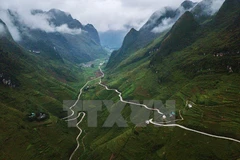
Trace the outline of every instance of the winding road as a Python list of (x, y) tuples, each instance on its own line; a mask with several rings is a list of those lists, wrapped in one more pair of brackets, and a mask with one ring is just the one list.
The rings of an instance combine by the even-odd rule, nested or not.
[[(103, 86), (106, 90), (111, 91), (116, 91), (114, 92), (118, 93), (118, 95), (120, 99), (121, 102), (128, 104), (130, 104), (144, 107), (145, 108), (152, 111), (157, 111), (159, 114), (164, 115), (161, 111), (160, 113), (160, 110), (155, 108), (150, 108), (147, 106), (146, 105), (132, 102), (130, 102), (123, 100), (122, 95), (123, 94), (116, 89), (109, 89), (108, 86), (107, 86), (103, 84), (102, 83), (101, 78), (100, 80), (99, 85)], [(101, 77), (102, 79), (105, 75), (102, 70), (101, 68), (101, 64), (99, 67), (99, 69), (102, 74), (102, 75)]]
[[(240, 143), (240, 140), (235, 139), (233, 138), (221, 136), (211, 134), (195, 130), (178, 124), (165, 124), (157, 122), (153, 122), (153, 119), (151, 119), (145, 122), (148, 124), (152, 124), (157, 126), (168, 127), (178, 127), (185, 130), (200, 134), (214, 138), (223, 139), (223, 140), (227, 140), (235, 142)], [(135, 105), (140, 106), (142, 106), (149, 110), (156, 111), (160, 114), (163, 115), (164, 115), (161, 111), (157, 109), (153, 109), (146, 106), (146, 105), (135, 103), (130, 102), (123, 100), (122, 95), (123, 94), (116, 89), (109, 89), (106, 85), (102, 84), (102, 82), (101, 80), (104, 76), (104, 74), (101, 68), (101, 66), (99, 66), (99, 69), (102, 74), (99, 84), (105, 88), (107, 90), (112, 90), (119, 94), (120, 100), (121, 102)], [(181, 118), (181, 119), (174, 121), (184, 120), (184, 118), (182, 116), (180, 111), (179, 110), (179, 114)], [(164, 123), (166, 123), (165, 121)]]
[(84, 112), (80, 112), (77, 117), (72, 119), (67, 120), (65, 121), (70, 121), (75, 120), (79, 118), (82, 113), (83, 115), (79, 121), (76, 125), (76, 126), (80, 132), (79, 133), (77, 137), (76, 138), (77, 146), (73, 152), (72, 153), (69, 159), (70, 160), (72, 159), (75, 153), (78, 149), (80, 145), (79, 143), (79, 139), (82, 133), (82, 130), (79, 126), (79, 125), (82, 121), (84, 118), (86, 114)]
[(73, 160), (72, 159), (76, 152), (79, 148), (80, 144), (79, 143), (79, 139), (82, 133), (82, 129), (79, 126), (79, 125), (83, 120), (86, 114), (85, 112), (79, 112), (77, 117), (70, 119), (69, 118), (73, 117), (75, 113), (76, 112), (72, 109), (76, 106), (80, 99), (83, 92), (83, 89), (91, 82), (96, 80), (100, 78), (101, 80), (101, 76), (97, 77), (97, 78), (87, 81), (83, 87), (81, 88), (77, 99), (75, 103), (69, 108), (71, 112), (72, 113), (68, 116), (63, 118), (62, 119), (68, 122), (71, 121), (78, 119), (81, 115), (81, 114), (83, 115), (76, 125), (77, 129), (78, 127), (79, 133), (76, 138), (77, 145), (75, 149), (72, 153), (69, 159), (69, 160)]
[(83, 87), (81, 88), (77, 99), (75, 103), (69, 108), (71, 112), (71, 115), (70, 115), (66, 117), (62, 118), (64, 120), (69, 118), (73, 116), (75, 112), (74, 112), (73, 108), (76, 106), (79, 101), (82, 94), (83, 90), (89, 83), (98, 79), (102, 77), (101, 76), (99, 77), (98, 77), (94, 79), (87, 81)]
[(240, 143), (240, 140), (239, 140), (232, 138), (221, 136), (219, 136), (203, 132), (188, 128), (184, 126), (177, 124), (162, 124), (154, 122), (153, 123), (153, 119), (150, 119), (149, 122), (150, 123), (157, 126), (168, 127), (178, 127), (188, 131), (194, 132), (200, 134), (211, 137), (225, 140), (233, 141), (239, 143)]
[[(72, 159), (76, 152), (79, 148), (79, 139), (82, 133), (82, 129), (79, 126), (79, 125), (83, 120), (86, 114), (84, 113), (86, 112), (79, 112), (78, 116), (74, 118), (70, 119), (75, 113), (73, 109), (79, 101), (82, 94), (83, 90), (89, 83), (98, 79), (100, 79), (98, 84), (105, 88), (106, 90), (111, 91), (115, 91), (118, 95), (121, 102), (128, 104), (130, 104), (143, 107), (147, 109), (147, 110), (159, 112), (158, 113), (161, 115), (165, 116), (159, 109), (151, 108), (143, 104), (125, 101), (122, 97), (122, 93), (116, 89), (111, 89), (107, 86), (103, 84), (102, 83), (102, 77), (103, 79), (105, 75), (101, 68), (101, 67), (103, 63), (100, 63), (99, 67), (99, 71), (100, 71), (102, 75), (92, 80), (87, 81), (85, 85), (80, 89), (80, 94), (79, 92), (78, 98), (74, 104), (69, 108), (71, 112), (71, 115), (67, 116), (68, 117), (62, 118), (66, 121), (72, 121), (77, 119), (82, 115), (83, 115), (76, 125), (79, 131), (79, 133), (76, 138), (77, 146), (73, 152), (72, 153), (69, 159), (70, 160)], [(214, 138), (232, 141), (235, 142), (240, 143), (240, 140), (235, 139), (233, 138), (215, 135), (200, 131), (196, 130), (177, 124), (166, 124), (178, 121), (183, 121), (184, 119), (181, 114), (181, 112), (179, 109), (179, 115), (181, 119), (178, 119), (174, 121), (160, 122), (154, 122), (153, 119), (147, 120), (146, 123), (148, 124), (152, 124), (157, 126), (166, 127), (178, 127), (185, 130), (196, 133), (200, 134)]]

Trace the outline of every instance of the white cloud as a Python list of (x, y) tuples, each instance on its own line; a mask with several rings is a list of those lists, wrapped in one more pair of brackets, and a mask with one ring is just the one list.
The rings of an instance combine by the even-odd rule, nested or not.
[[(167, 18), (163, 19), (161, 24), (160, 24), (151, 31), (155, 33), (160, 33), (166, 30), (171, 28), (174, 24), (180, 17), (183, 14), (188, 10), (184, 9), (182, 6), (178, 8), (179, 13), (180, 14), (173, 18)], [(161, 15), (166, 13), (166, 9), (167, 8), (163, 9), (155, 13), (157, 15), (153, 15), (157, 17), (158, 18), (153, 18), (152, 22), (150, 23), (155, 23), (155, 22)]]
[(0, 17), (4, 22), (7, 26), (9, 31), (10, 32), (12, 36), (15, 41), (20, 41), (21, 39), (21, 37), (19, 31), (12, 22), (12, 20), (10, 16), (6, 13), (6, 11), (0, 9)]
[[(37, 14), (33, 15), (30, 10), (26, 10), (22, 8), (15, 8), (14, 12), (12, 12), (17, 18), (20, 23), (24, 25), (24, 27), (27, 27), (31, 29), (38, 29), (47, 32), (57, 32), (71, 34), (79, 34), (81, 33), (81, 29), (71, 29), (65, 24), (58, 26), (57, 27), (52, 24), (49, 23), (49, 21), (52, 17), (46, 14)], [(9, 14), (7, 10), (4, 10), (0, 9), (0, 17), (6, 24), (7, 25), (12, 36), (15, 41), (20, 41), (21, 39), (21, 35), (18, 28), (13, 24), (13, 22), (12, 18)]]
[(174, 19), (168, 18), (167, 18), (163, 20), (161, 24), (153, 29), (152, 32), (156, 33), (160, 33), (170, 28), (174, 25), (175, 21), (172, 20)]
[(74, 35), (79, 34), (81, 33), (81, 29), (71, 29), (66, 25), (68, 24), (64, 24), (60, 26), (55, 28), (56, 33), (57, 32), (70, 34)]
[(204, 15), (205, 14), (210, 15), (214, 15), (220, 8), (225, 0), (203, 0), (201, 3), (201, 5), (205, 6), (202, 14)]
[[(130, 26), (138, 29), (145, 23), (152, 13), (161, 8), (168, 6), (178, 7), (183, 0), (86, 0), (60, 0), (62, 1), (56, 0), (43, 0), (39, 1), (27, 0), (8, 0), (0, 3), (3, 8), (22, 8), (23, 10), (38, 9), (48, 10), (52, 8), (56, 8), (71, 13), (73, 17), (77, 19), (84, 24), (91, 23), (96, 27), (98, 31), (117, 30), (128, 30)], [(199, 0), (193, 0), (196, 1), (201, 1)]]
[[(153, 29), (152, 32), (156, 33), (160, 33), (172, 27), (177, 20), (178, 20), (181, 15), (187, 11), (182, 7), (180, 7), (178, 8), (180, 12), (179, 16), (176, 17), (171, 19), (172, 18), (168, 18), (164, 19), (162, 23), (158, 26)], [(225, 0), (213, 0), (211, 4), (211, 6), (208, 6), (210, 1), (203, 1), (208, 7), (206, 7), (207, 11), (206, 9), (205, 12), (211, 15), (215, 14), (219, 9), (222, 5), (224, 1)], [(159, 17), (167, 11), (164, 9), (157, 11), (156, 13), (155, 11), (156, 16), (155, 14), (154, 16)], [(156, 20), (156, 18), (153, 17), (152, 22), (153, 24)]]
[(220, 8), (224, 2), (226, 0), (217, 0), (213, 1), (213, 4), (211, 6), (211, 10), (212, 12), (211, 11), (212, 15), (216, 13)]
[(38, 14), (32, 15), (30, 11), (28, 10), (26, 10), (18, 9), (17, 12), (19, 14), (18, 21), (20, 21), (22, 25), (23, 24), (32, 29), (38, 29), (48, 32), (53, 32), (55, 31), (54, 26), (52, 26), (50, 25), (48, 19), (49, 21), (51, 17), (47, 16), (49, 15), (43, 14)]
[[(56, 32), (72, 34), (79, 34), (81, 33), (81, 29), (70, 29), (67, 24), (64, 24), (60, 26), (54, 26), (54, 25), (49, 23), (49, 22), (53, 16), (54, 15), (49, 15), (44, 13), (34, 14), (34, 15), (29, 11), (18, 10), (18, 12), (20, 15), (18, 20), (23, 24), (32, 29), (38, 29), (47, 32)], [(55, 11), (58, 12), (58, 10)]]

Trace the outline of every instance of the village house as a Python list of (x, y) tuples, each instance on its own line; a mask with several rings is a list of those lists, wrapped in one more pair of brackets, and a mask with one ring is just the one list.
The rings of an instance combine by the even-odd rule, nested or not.
[(33, 50), (32, 52), (38, 54), (40, 54), (42, 52)]

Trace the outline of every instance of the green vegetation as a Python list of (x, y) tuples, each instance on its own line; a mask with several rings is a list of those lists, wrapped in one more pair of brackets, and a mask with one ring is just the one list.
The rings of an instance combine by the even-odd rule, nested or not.
[[(240, 5), (239, 1), (226, 0), (223, 6), (215, 17), (210, 17), (209, 21), (191, 30), (182, 31), (189, 23), (182, 23), (183, 18), (182, 16), (170, 32), (164, 36), (160, 37), (147, 46), (143, 47), (139, 50), (131, 53), (123, 59), (114, 59), (119, 61), (113, 68), (105, 68), (106, 76), (102, 82), (106, 84), (111, 88), (115, 88), (123, 92), (123, 99), (134, 99), (143, 100), (147, 99), (172, 100), (176, 100), (176, 112), (181, 109), (184, 120), (178, 123), (187, 127), (208, 133), (235, 138), (240, 140), (240, 121), (239, 117), (240, 83), (240, 68), (239, 64), (240, 60), (239, 35), (240, 35), (239, 24)], [(87, 128), (86, 123), (83, 127), (86, 133), (84, 140), (86, 151), (78, 155), (83, 159), (109, 159), (112, 157), (115, 159), (182, 159), (194, 160), (211, 159), (221, 160), (230, 159), (237, 160), (240, 156), (240, 145), (234, 142), (216, 139), (187, 131), (177, 128), (156, 127), (149, 125), (145, 128), (135, 128), (131, 123), (129, 128), (103, 128), (101, 127), (109, 112), (105, 110), (99, 114), (99, 128)], [(95, 89), (87, 91), (84, 95), (84, 99), (112, 99), (117, 102), (118, 98), (116, 93), (112, 91), (108, 91), (96, 84)], [(129, 119), (130, 114), (130, 110), (127, 106), (122, 112), (123, 116)], [(161, 47), (167, 41), (171, 41), (165, 47), (169, 52), (164, 52)], [(181, 34), (189, 41), (181, 41), (177, 34)], [(189, 109), (185, 104), (191, 102), (194, 108)], [(191, 20), (193, 23), (191, 13), (186, 13)], [(174, 46), (180, 47), (172, 50), (170, 49)], [(175, 26), (179, 27), (174, 31)]]
[[(176, 23), (171, 30), (161, 34), (149, 44), (134, 41), (139, 32), (132, 30), (126, 38), (122, 49), (113, 53), (114, 61), (110, 61), (105, 68), (105, 76), (102, 81), (111, 88), (118, 89), (125, 100), (135, 99), (140, 100), (176, 100), (176, 117), (180, 119), (179, 110), (185, 120), (176, 122), (189, 128), (216, 135), (230, 137), (240, 140), (240, 121), (239, 116), (240, 110), (239, 106), (240, 94), (240, 50), (239, 46), (240, 38), (240, 0), (226, 0), (222, 7), (217, 14), (211, 17), (204, 17), (204, 23), (198, 24), (191, 12), (186, 12)], [(67, 128), (67, 123), (60, 119), (66, 115), (62, 108), (62, 100), (76, 99), (77, 94), (86, 81), (98, 76), (97, 65), (101, 60), (83, 66), (72, 64), (64, 59), (60, 60), (57, 55), (48, 57), (26, 52), (9, 38), (0, 38), (0, 74), (3, 73), (5, 77), (12, 80), (16, 87), (12, 87), (1, 84), (0, 103), (0, 124), (2, 128), (0, 135), (0, 159), (32, 159), (68, 159), (70, 155), (76, 146), (75, 138), (78, 130)], [(180, 159), (195, 160), (236, 160), (240, 158), (240, 144), (232, 141), (218, 139), (191, 132), (175, 127), (158, 127), (151, 125), (144, 127), (135, 127), (130, 121), (131, 111), (128, 104), (121, 113), (127, 121), (129, 128), (120, 128), (116, 126), (109, 128), (102, 127), (109, 113), (104, 105), (102, 111), (98, 113), (98, 127), (89, 129), (86, 117), (81, 124), (83, 131), (80, 141), (80, 147), (73, 158), (86, 159), (137, 159), (151, 159), (174, 160)], [(80, 98), (87, 100), (108, 100), (119, 101), (118, 95), (113, 91), (106, 91), (99, 83), (98, 79), (88, 84)], [(27, 113), (46, 112), (50, 118), (39, 122), (27, 122), (26, 117)], [(192, 108), (188, 108), (188, 104), (192, 104)], [(154, 117), (152, 111), (150, 116)]]
[[(68, 128), (67, 123), (59, 118), (66, 116), (62, 106), (63, 100), (71, 100), (76, 99), (79, 89), (92, 75), (93, 77), (97, 68), (83, 68), (66, 60), (61, 60), (57, 57), (49, 57), (47, 52), (43, 52), (40, 54), (31, 53), (26, 51), (13, 41), (10, 35), (0, 37), (0, 74), (2, 75), (0, 85), (0, 100), (0, 123), (1, 127), (0, 140), (0, 159), (68, 159), (76, 144), (75, 138), (77, 134), (77, 130), (73, 128)], [(39, 121), (34, 121), (30, 122), (26, 116), (30, 113), (44, 113), (47, 115), (47, 119)], [(2, 79), (11, 80), (11, 85), (5, 85), (2, 83)], [(97, 64), (101, 60), (97, 60), (92, 64)]]

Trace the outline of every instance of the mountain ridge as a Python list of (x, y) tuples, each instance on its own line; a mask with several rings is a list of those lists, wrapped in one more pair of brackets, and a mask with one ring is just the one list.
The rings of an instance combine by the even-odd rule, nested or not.
[(29, 16), (40, 18), (40, 22), (44, 20), (44, 23), (47, 23), (48, 27), (48, 30), (44, 30), (41, 25), (39, 26), (35, 24), (31, 26), (31, 23), (37, 23), (35, 22), (31, 22), (31, 18), (28, 23), (28, 21), (22, 21), (21, 14), (14, 11), (8, 10), (9, 15), (12, 19), (13, 23), (19, 31), (22, 38), (18, 43), (28, 50), (36, 50), (43, 51), (45, 47), (45, 52), (51, 53), (55, 53), (60, 55), (64, 59), (66, 59), (76, 63), (80, 63), (90, 61), (107, 55), (107, 53), (102, 47), (100, 43), (100, 39), (97, 31), (92, 24), (82, 25), (78, 20), (71, 18), (73, 17), (69, 14), (60, 10), (52, 9), (48, 11), (36, 10), (32, 10)]
[[(129, 47), (124, 46), (126, 40), (127, 40), (125, 36), (122, 46), (118, 51), (112, 52), (114, 53), (114, 57), (110, 56), (109, 63), (108, 62), (107, 67), (112, 68), (116, 67), (119, 63), (119, 62), (114, 61), (113, 58), (118, 57), (119, 61), (121, 61), (125, 59), (120, 57), (123, 55), (130, 54), (136, 51), (142, 47), (146, 46), (152, 41), (158, 37), (159, 37), (166, 33), (164, 31), (169, 30), (167, 29), (171, 28), (171, 24), (173, 25), (176, 20), (184, 13), (183, 10), (189, 10), (194, 7), (197, 4), (191, 1), (185, 1), (176, 9), (174, 9), (170, 7), (165, 7), (162, 12), (162, 10), (156, 12), (152, 14), (152, 15), (146, 23), (142, 26), (138, 32), (138, 34), (133, 41), (132, 45)], [(160, 26), (166, 22), (163, 21), (167, 20), (168, 21), (170, 19), (169, 25), (160, 32), (159, 33), (155, 33), (154, 34), (153, 29)], [(128, 48), (128, 50), (127, 51), (123, 49), (122, 48)]]

